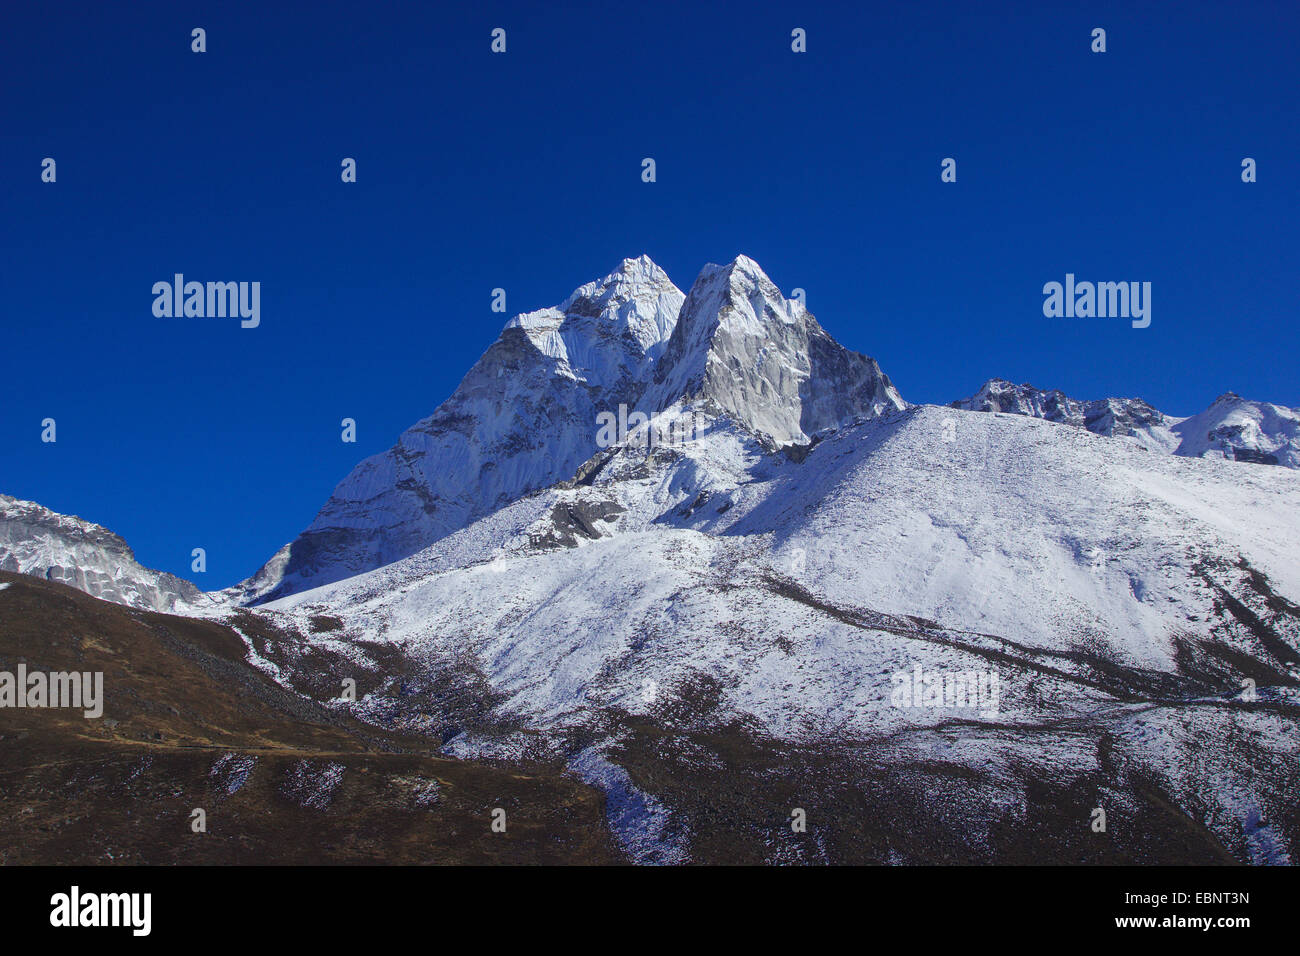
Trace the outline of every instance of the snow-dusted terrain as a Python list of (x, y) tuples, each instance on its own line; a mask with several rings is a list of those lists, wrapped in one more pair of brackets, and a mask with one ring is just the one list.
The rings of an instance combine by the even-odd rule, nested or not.
[[(371, 722), (423, 731), (451, 754), (560, 761), (607, 792), (610, 820), (626, 853), (643, 863), (725, 858), (721, 833), (755, 859), (787, 861), (1021, 859), (1043, 830), (1053, 859), (1088, 859), (1091, 808), (1108, 808), (1128, 857), (1290, 862), (1300, 840), (1300, 482), (1295, 411), (1227, 395), (1193, 418), (1174, 419), (1133, 398), (1084, 402), (995, 379), (955, 407), (909, 406), (873, 360), (839, 347), (799, 303), (785, 299), (751, 259), (705, 268), (686, 297), (644, 256), (574, 293), (562, 306), (514, 318), (448, 401), (343, 481), (310, 529), (212, 610), (245, 634), (251, 660), (288, 686), (329, 699), (349, 676), (362, 691), (356, 703), (333, 701)], [(26, 520), (0, 539), (37, 574), (42, 559), (101, 567), (102, 559), (25, 544)], [(790, 806), (821, 808), (824, 831), (808, 843), (781, 838)], [(600, 439), (599, 416), (623, 406), (646, 413), (612, 444)], [(945, 680), (980, 690), (978, 702), (930, 693)]]

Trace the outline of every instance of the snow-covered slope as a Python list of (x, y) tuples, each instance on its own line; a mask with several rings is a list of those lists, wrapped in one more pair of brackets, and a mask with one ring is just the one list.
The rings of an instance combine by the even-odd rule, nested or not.
[[(356, 630), (407, 645), (473, 650), (515, 707), (541, 720), (576, 719), (593, 698), (618, 688), (630, 695), (647, 679), (669, 688), (694, 669), (733, 674), (747, 690), (730, 702), (776, 732), (787, 731), (782, 714), (808, 721), (833, 713), (863, 734), (901, 716), (853, 704), (880, 696), (871, 674), (891, 673), (884, 645), (853, 652), (827, 635), (857, 630), (791, 596), (796, 588), (829, 606), (860, 609), (899, 620), (922, 618), (977, 645), (1007, 641), (1048, 654), (1093, 647), (1129, 666), (1175, 675), (1180, 637), (1218, 635), (1217, 587), (1234, 587), (1242, 565), (1257, 570), (1286, 601), (1300, 601), (1300, 477), (1283, 469), (1243, 469), (1231, 463), (1128, 454), (1117, 442), (1026, 418), (987, 416), (922, 406), (842, 430), (818, 444), (802, 463), (767, 451), (747, 433), (715, 418), (690, 445), (652, 452), (622, 447), (584, 484), (533, 495), (392, 567), (273, 603), (270, 609), (342, 612)], [(780, 648), (797, 619), (813, 625), (798, 665), (822, 676), (796, 685), (763, 669), (765, 659), (794, 664)], [(919, 653), (914, 640), (881, 636), (903, 656)], [(562, 541), (572, 515), (598, 516)], [(956, 413), (957, 440), (943, 440)], [(1300, 663), (1294, 648), (1280, 663)], [(941, 646), (923, 655), (953, 656)]]
[[(266, 606), (280, 626), (305, 633), (316, 615), (337, 617), (342, 626), (309, 642), (359, 668), (388, 672), (356, 710), (379, 723), (396, 721), (446, 735), (422, 692), (472, 666), (501, 720), (584, 742), (580, 766), (624, 754), (622, 723), (693, 714), (677, 731), (745, 727), (760, 738), (834, 749), (853, 741), (888, 741), (908, 752), (889, 759), (943, 761), (997, 777), (1002, 799), (1016, 802), (1026, 759), (1048, 780), (1098, 773), (1098, 752), (1079, 741), (1106, 737), (1128, 765), (1159, 776), (1176, 800), (1211, 801), (1222, 839), (1263, 860), (1294, 853), (1283, 830), (1267, 830), (1258, 849), (1243, 834), (1253, 811), (1280, 805), (1296, 774), (1237, 775), (1296, 749), (1300, 702), (1300, 476), (1288, 469), (1245, 468), (1233, 462), (1133, 454), (1122, 442), (1031, 418), (919, 406), (840, 429), (817, 443), (800, 462), (774, 451), (726, 418), (704, 414), (688, 443), (649, 452), (637, 439), (598, 458), (586, 480), (525, 497), (402, 562)], [(999, 697), (983, 710), (895, 706), (897, 677), (922, 672), (997, 674)], [(518, 754), (536, 738), (500, 739), (452, 729), (451, 752)], [(1207, 733), (1248, 741), (1207, 755), (1198, 744)], [(722, 756), (695, 749), (690, 761), (722, 765)], [(948, 721), (961, 731), (924, 743)], [(394, 678), (389, 651), (410, 663)], [(1248, 684), (1260, 704), (1236, 704)], [(1210, 786), (1223, 773), (1239, 781), (1232, 788)], [(647, 811), (644, 828), (663, 823)]]
[(1110, 398), (1092, 401), (1078, 401), (1057, 390), (1042, 390), (1028, 384), (1017, 385), (997, 378), (988, 380), (973, 397), (952, 402), (950, 407), (972, 411), (1001, 412), (1039, 418), (1052, 422), (1084, 428), (1098, 435), (1127, 438), (1143, 449), (1191, 457), (1211, 457), (1296, 468), (1300, 466), (1300, 410), (1244, 399), (1230, 392), (1220, 397), (1205, 411), (1189, 418), (1169, 417), (1140, 399)]
[(70, 585), (101, 599), (142, 609), (167, 612), (188, 612), (196, 605), (209, 603), (193, 584), (168, 573), (151, 570), (138, 564), (131, 549), (121, 537), (98, 525), (73, 516), (60, 515), (32, 502), (0, 494), (0, 570), (29, 574)]

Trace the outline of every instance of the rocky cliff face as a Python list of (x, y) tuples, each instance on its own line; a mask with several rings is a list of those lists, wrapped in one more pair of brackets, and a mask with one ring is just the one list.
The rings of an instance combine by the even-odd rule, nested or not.
[(646, 398), (646, 406), (658, 412), (679, 401), (698, 401), (711, 410), (729, 416), (774, 446), (806, 443), (815, 433), (905, 407), (905, 402), (874, 360), (837, 344), (798, 301), (787, 300), (754, 261), (742, 255), (726, 266), (707, 265), (693, 286)]

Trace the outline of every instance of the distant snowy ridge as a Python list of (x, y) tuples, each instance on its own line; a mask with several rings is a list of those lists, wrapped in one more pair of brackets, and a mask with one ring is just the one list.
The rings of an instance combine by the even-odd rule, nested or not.
[(1300, 410), (1244, 399), (1231, 392), (1221, 395), (1207, 410), (1189, 418), (1171, 417), (1137, 398), (1112, 398), (1090, 401), (1075, 400), (1059, 390), (1043, 390), (1028, 384), (1016, 385), (1006, 380), (994, 378), (985, 383), (972, 397), (951, 402), (949, 407), (972, 411), (1018, 414), (1087, 429), (1095, 434), (1133, 439), (1141, 448), (1188, 457), (1208, 457), (1296, 468), (1300, 466)]

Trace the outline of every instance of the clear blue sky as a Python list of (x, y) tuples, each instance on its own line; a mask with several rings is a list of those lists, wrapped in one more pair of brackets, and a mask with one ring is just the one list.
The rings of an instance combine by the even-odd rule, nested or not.
[[(68, 3), (6, 0), (0, 18), (0, 214), (3, 218), (0, 490), (99, 522), (125, 536), (144, 564), (189, 575), (190, 548), (207, 548), (209, 589), (242, 579), (310, 522), (341, 477), (439, 404), (498, 333), (505, 317), (490, 312), (491, 289), (505, 287), (510, 314), (555, 304), (626, 257), (647, 252), (686, 290), (703, 263), (752, 255), (784, 290), (805, 287), (810, 308), (841, 343), (876, 357), (911, 402), (948, 402), (996, 375), (1089, 397), (1140, 395), (1171, 414), (1194, 414), (1225, 390), (1298, 407), (1300, 160), (1300, 6), (1296, 3), (526, 3)], [(1152, 281), (1153, 325), (1137, 331), (1121, 320), (1043, 318), (1041, 287), (1070, 271), (1086, 279)], [(179, 271), (197, 280), (260, 280), (262, 327), (243, 331), (234, 320), (154, 318), (151, 286)], [(940, 159), (958, 159), (958, 183), (940, 183)], [(341, 158), (357, 158), (358, 183), (340, 183)], [(358, 420), (358, 444), (339, 441), (342, 417)], [(190, 53), (190, 30), (206, 28), (208, 53)], [(1090, 31), (1107, 29), (1108, 53), (1090, 53)], [(1259, 182), (1241, 183), (1240, 160), (1256, 158)], [(491, 54), (489, 32), (507, 29), (507, 54)], [(41, 444), (40, 421), (57, 419), (58, 443)], [(807, 29), (808, 53), (790, 52), (792, 28)], [(644, 156), (658, 161), (658, 183), (640, 182)], [(57, 183), (40, 182), (40, 161), (57, 159)]]

